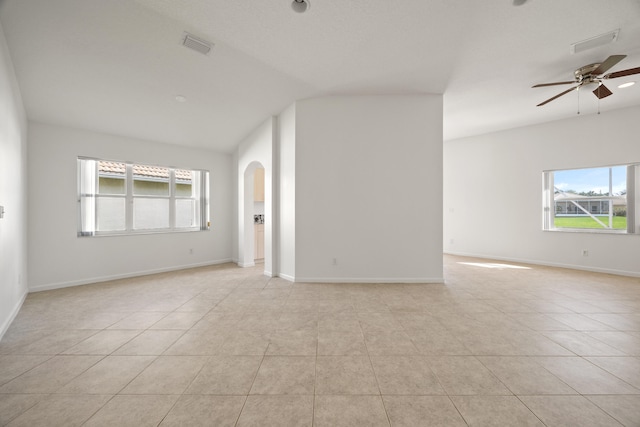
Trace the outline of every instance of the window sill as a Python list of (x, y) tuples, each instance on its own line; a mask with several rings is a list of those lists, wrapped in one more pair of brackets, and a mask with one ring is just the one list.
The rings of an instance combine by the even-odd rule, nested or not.
[(172, 234), (179, 234), (197, 232), (204, 232), (212, 230), (210, 228), (203, 230), (198, 228), (192, 229), (168, 230), (149, 230), (130, 232), (106, 232), (98, 233), (91, 235), (82, 235), (78, 233), (76, 237), (80, 238), (108, 237), (136, 236), (145, 235)]
[(569, 233), (577, 233), (596, 234), (619, 235), (633, 235), (633, 233), (629, 233), (625, 230), (614, 230), (592, 229), (580, 229), (558, 228), (552, 229), (544, 229), (541, 231), (546, 232)]

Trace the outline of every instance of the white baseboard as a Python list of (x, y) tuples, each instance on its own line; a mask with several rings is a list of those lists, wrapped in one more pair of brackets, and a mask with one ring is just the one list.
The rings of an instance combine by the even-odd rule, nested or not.
[(256, 265), (255, 262), (242, 263), (238, 262), (237, 261), (237, 265), (242, 268), (254, 267)]
[(278, 276), (279, 277), (286, 280), (291, 282), (295, 282), (295, 278), (294, 276), (286, 275), (288, 274), (279, 273)]
[(364, 278), (325, 278), (303, 277), (296, 277), (294, 281), (297, 283), (397, 283), (395, 284), (402, 283), (444, 283), (444, 277), (430, 278), (414, 278), (408, 277), (380, 278), (376, 277)]
[(176, 271), (222, 264), (231, 262), (231, 259), (223, 259), (218, 260), (165, 268), (148, 270), (105, 276), (101, 276), (65, 282), (61, 282), (34, 286), (29, 286), (29, 292), (36, 292), (90, 284), (122, 279)]
[(280, 272), (277, 276), (288, 281), (296, 283), (444, 283), (444, 278), (440, 277), (436, 278), (410, 278), (406, 277), (402, 278), (331, 278), (297, 277), (281, 273)]
[(468, 253), (464, 252), (444, 251), (443, 253), (451, 255), (469, 257), (512, 262), (519, 263), (545, 266), (585, 271), (586, 271), (632, 277), (640, 277), (640, 272), (604, 268), (570, 264), (562, 263), (557, 263), (540, 260), (523, 259), (511, 257), (505, 257), (482, 254)]
[(0, 326), (0, 341), (9, 328), (11, 324), (19, 312), (29, 292), (25, 290), (22, 295), (14, 306), (9, 315)]

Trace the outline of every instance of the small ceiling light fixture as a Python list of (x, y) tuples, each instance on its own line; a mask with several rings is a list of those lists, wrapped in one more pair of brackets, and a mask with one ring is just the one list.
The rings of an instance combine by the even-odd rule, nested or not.
[(299, 13), (303, 13), (309, 10), (310, 6), (309, 0), (293, 0), (291, 6), (291, 7), (295, 12)]
[(183, 103), (187, 101), (186, 97), (181, 95), (176, 95), (175, 98), (176, 101), (180, 103)]
[(618, 88), (627, 88), (633, 86), (636, 82), (634, 81), (630, 81), (632, 82), (629, 82), (619, 85)]
[(528, 1), (526, 0), (513, 0), (513, 5), (516, 6), (520, 6), (526, 3)]

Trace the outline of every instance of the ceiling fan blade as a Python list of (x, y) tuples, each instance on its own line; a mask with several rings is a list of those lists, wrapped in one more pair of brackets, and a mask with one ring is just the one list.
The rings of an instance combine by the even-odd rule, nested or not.
[(622, 77), (631, 75), (636, 74), (640, 74), (640, 67), (636, 67), (638, 68), (634, 68), (620, 71), (607, 74), (607, 75), (603, 76), (603, 78), (608, 79)]
[(562, 92), (559, 94), (551, 98), (550, 98), (543, 102), (537, 105), (538, 106), (542, 106), (564, 95), (574, 90), (580, 86), (575, 86), (577, 87), (574, 87)]
[(610, 96), (613, 93), (603, 84), (601, 84), (593, 91), (594, 95), (600, 99)]
[(602, 74), (614, 66), (619, 62), (625, 58), (626, 58), (626, 55), (611, 55), (594, 70), (591, 74), (596, 75)]
[(531, 87), (533, 88), (551, 86), (558, 85), (571, 84), (575, 84), (576, 82), (575, 80), (573, 81), (557, 82), (553, 83), (549, 83), (537, 84)]

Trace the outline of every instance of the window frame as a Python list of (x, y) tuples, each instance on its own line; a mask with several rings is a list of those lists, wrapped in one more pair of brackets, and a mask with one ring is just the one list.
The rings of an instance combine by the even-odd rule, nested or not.
[[(607, 234), (626, 235), (640, 235), (640, 191), (640, 162), (629, 162), (631, 163), (598, 165), (592, 166), (569, 168), (544, 170), (542, 173), (543, 200), (542, 219), (542, 230), (554, 232), (581, 233)], [(564, 171), (613, 168), (622, 166), (626, 168), (626, 209), (627, 229), (602, 228), (555, 227), (555, 219), (557, 207), (555, 199), (554, 173)], [(608, 196), (603, 196), (599, 199), (604, 199), (616, 197), (611, 194)], [(577, 214), (580, 209), (576, 208), (567, 210), (574, 210)], [(614, 209), (609, 209), (612, 213)]]
[[(210, 199), (209, 186), (210, 174), (208, 170), (155, 165), (143, 163), (102, 159), (79, 156), (77, 162), (78, 237), (113, 236), (176, 233), (207, 231), (211, 229), (210, 212)], [(168, 227), (144, 228), (134, 228), (134, 201), (143, 199), (167, 199), (169, 204), (168, 215)], [(168, 180), (169, 190), (167, 195), (141, 194), (134, 194), (134, 166), (153, 167), (168, 170)], [(117, 230), (98, 230), (99, 219), (98, 202), (100, 198), (119, 198), (124, 199), (125, 228)], [(124, 194), (100, 193), (99, 181), (101, 176), (98, 167), (100, 162), (111, 162), (125, 165), (124, 182)], [(195, 210), (192, 219), (196, 224), (188, 227), (181, 227), (177, 225), (176, 206), (178, 200), (193, 200), (195, 204)], [(176, 195), (176, 172), (178, 171), (191, 171), (193, 182), (192, 196)], [(87, 170), (87, 165), (92, 165), (93, 171)]]

